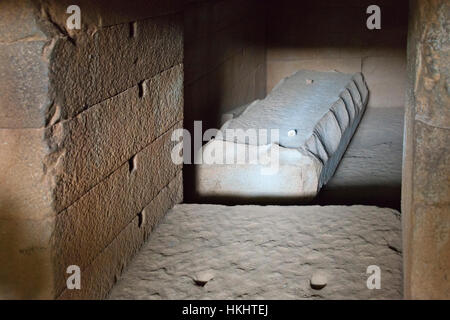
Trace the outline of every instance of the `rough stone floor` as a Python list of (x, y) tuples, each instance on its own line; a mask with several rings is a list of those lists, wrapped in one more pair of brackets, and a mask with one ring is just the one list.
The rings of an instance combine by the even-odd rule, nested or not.
[[(368, 206), (236, 206), (181, 204), (172, 209), (154, 231), (113, 289), (110, 295), (111, 299), (383, 299), (400, 299), (402, 290), (401, 230), (399, 213), (392, 209), (384, 209)], [(369, 265), (378, 265), (381, 270), (381, 289), (369, 290), (366, 285), (367, 277), (366, 270)], [(326, 275), (327, 285), (318, 291), (310, 287), (310, 279), (317, 271)], [(193, 280), (202, 274), (213, 278), (203, 286), (197, 285)]]
[(374, 205), (400, 209), (402, 166), (403, 121), (404, 109), (396, 107), (389, 108), (368, 108), (365, 113), (358, 128), (341, 161), (334, 175), (327, 185), (323, 187), (313, 204), (322, 205), (344, 205), (355, 204)]

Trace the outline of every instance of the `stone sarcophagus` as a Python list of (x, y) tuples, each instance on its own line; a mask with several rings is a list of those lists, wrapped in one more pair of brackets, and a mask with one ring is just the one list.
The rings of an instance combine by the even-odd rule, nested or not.
[(338, 72), (322, 72), (301, 70), (282, 80), (264, 100), (257, 100), (233, 113), (231, 117), (221, 128), (215, 137), (202, 147), (196, 160), (197, 165), (196, 178), (197, 193), (200, 198), (234, 199), (253, 202), (287, 201), (300, 202), (312, 199), (333, 175), (363, 115), (368, 99), (368, 90), (362, 74), (346, 74)]

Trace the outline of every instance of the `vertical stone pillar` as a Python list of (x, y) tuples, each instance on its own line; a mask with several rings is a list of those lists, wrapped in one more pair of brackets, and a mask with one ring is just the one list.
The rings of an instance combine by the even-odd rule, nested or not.
[(450, 118), (450, 87), (449, 70), (450, 64), (449, 53), (450, 43), (449, 38), (450, 4), (447, 0), (415, 0), (410, 2), (410, 14), (407, 55), (408, 81), (406, 103), (402, 198), (404, 262), (404, 279), (405, 299), (450, 299)]

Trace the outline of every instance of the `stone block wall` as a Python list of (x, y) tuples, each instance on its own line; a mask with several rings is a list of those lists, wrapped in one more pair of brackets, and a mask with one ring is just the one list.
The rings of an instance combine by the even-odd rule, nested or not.
[[(221, 115), (225, 112), (233, 109), (265, 96), (266, 68), (265, 58), (266, 28), (266, 20), (265, 1), (255, 0), (220, 0), (196, 1), (188, 0), (185, 5), (184, 18), (184, 32), (185, 102), (185, 110), (184, 127), (192, 132), (194, 120), (202, 121), (203, 131), (212, 128), (221, 128)], [(195, 198), (195, 169), (193, 165), (186, 165), (184, 169), (185, 185), (185, 200), (190, 201)]]
[[(300, 69), (327, 71), (335, 70), (346, 73), (363, 72), (370, 92), (368, 107), (402, 107), (404, 103), (404, 97), (406, 78), (406, 51), (408, 2), (404, 0), (400, 1), (366, 1), (356, 0), (322, 1), (269, 0), (268, 9), (267, 77), (267, 88), (268, 92), (283, 78)], [(369, 16), (366, 12), (366, 8), (373, 3), (381, 7), (381, 30), (368, 30), (366, 26), (366, 20)]]
[[(448, 24), (450, 8), (445, 0), (410, 1), (409, 28), (407, 22), (408, 2), (377, 0), (382, 10), (382, 30), (367, 31), (365, 10), (371, 1), (341, 0), (337, 1), (139, 0), (78, 0), (82, 17), (82, 30), (68, 30), (65, 25), (71, 0), (1, 0), (0, 5), (0, 188), (0, 298), (103, 298), (151, 231), (169, 208), (183, 199), (192, 200), (195, 187), (191, 166), (174, 165), (169, 157), (174, 143), (170, 139), (173, 129), (184, 127), (192, 132), (193, 120), (203, 120), (203, 130), (220, 126), (222, 113), (264, 96), (279, 80), (300, 68), (364, 73), (370, 92), (369, 107), (402, 107), (406, 87), (406, 105), (402, 205), (405, 298), (450, 298), (449, 277), (449, 155)], [(81, 290), (68, 290), (66, 267), (77, 264), (81, 269)], [(406, 35), (408, 28), (408, 47), (406, 51)]]
[(449, 73), (450, 65), (450, 42), (449, 38), (450, 4), (444, 0), (419, 0), (410, 2), (410, 12), (408, 42), (408, 77), (406, 107), (403, 164), (402, 205), (404, 268), (404, 289), (405, 299), (450, 299), (450, 107)]
[[(183, 124), (183, 17), (181, 1), (133, 1), (131, 5), (120, 1), (76, 1), (81, 10), (81, 30), (66, 29), (67, 8), (73, 1), (55, 1), (8, 0), (0, 2), (0, 92), (0, 257), (0, 298), (101, 298), (105, 296), (123, 269), (157, 222), (172, 205), (182, 201), (182, 181), (181, 166), (172, 164), (170, 154), (174, 143), (170, 141), (171, 132)], [(81, 290), (66, 290), (66, 269), (70, 264), (81, 267)]]

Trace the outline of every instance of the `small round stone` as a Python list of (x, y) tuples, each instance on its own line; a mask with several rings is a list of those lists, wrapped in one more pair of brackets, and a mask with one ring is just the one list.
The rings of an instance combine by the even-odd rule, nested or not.
[(327, 275), (322, 272), (317, 272), (313, 274), (310, 280), (310, 284), (311, 288), (316, 289), (314, 290), (319, 290), (323, 288), (327, 285)]
[(203, 271), (205, 272), (200, 272), (195, 275), (194, 279), (193, 279), (196, 284), (200, 286), (203, 286), (208, 282), (214, 278), (214, 276), (212, 272), (208, 271)]

